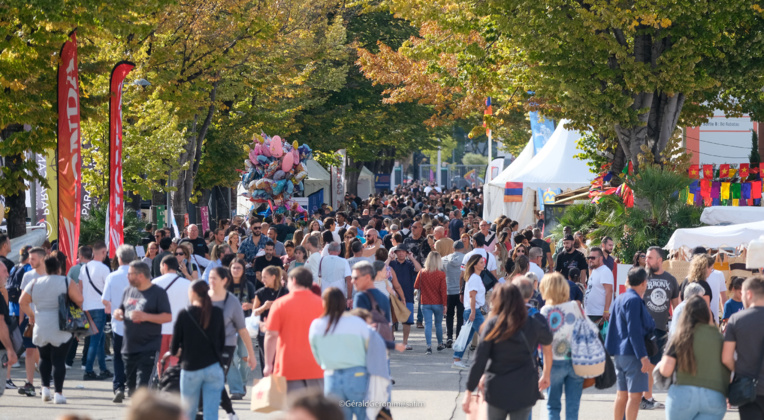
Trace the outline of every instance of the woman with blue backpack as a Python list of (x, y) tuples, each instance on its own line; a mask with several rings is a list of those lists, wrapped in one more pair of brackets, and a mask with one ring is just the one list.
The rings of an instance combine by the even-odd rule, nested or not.
[[(581, 368), (574, 365), (573, 350), (586, 337), (581, 337), (578, 329), (588, 327), (592, 330), (589, 336), (599, 343), (596, 337), (596, 327), (586, 325), (589, 321), (584, 315), (581, 305), (577, 300), (570, 301), (570, 287), (568, 281), (559, 272), (545, 275), (541, 282), (540, 291), (546, 303), (541, 309), (540, 313), (546, 318), (550, 329), (553, 335), (552, 350), (552, 363), (550, 383), (547, 400), (548, 420), (559, 420), (562, 407), (561, 398), (564, 390), (566, 403), (565, 412), (565, 420), (574, 420), (578, 418), (580, 402), (583, 389), (584, 377), (578, 375), (575, 368)], [(604, 363), (604, 351), (600, 342), (599, 352)], [(596, 354), (591, 354), (595, 363)]]

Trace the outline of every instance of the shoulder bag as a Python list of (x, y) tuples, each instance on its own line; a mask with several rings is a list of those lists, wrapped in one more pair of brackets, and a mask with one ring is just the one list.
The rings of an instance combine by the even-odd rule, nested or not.
[(88, 280), (91, 286), (97, 292), (99, 296), (102, 296), (103, 294), (101, 290), (96, 287), (92, 281), (89, 271), (87, 266), (85, 266), (85, 269)]
[(599, 339), (597, 326), (587, 318), (579, 304), (575, 304), (582, 317), (575, 320), (571, 336), (571, 361), (575, 374), (586, 379), (595, 378), (603, 374), (605, 370), (606, 356), (604, 346)]
[(730, 384), (729, 387), (728, 399), (730, 404), (738, 407), (755, 401), (757, 396), (757, 387), (759, 380), (758, 376), (764, 364), (764, 347), (759, 350), (759, 365), (757, 370), (755, 376), (750, 376), (741, 374), (735, 371), (734, 378)]
[(85, 332), (89, 330), (89, 321), (80, 307), (79, 307), (69, 298), (68, 291), (68, 278), (65, 278), (65, 282), (66, 288), (65, 292), (58, 296), (58, 314), (59, 330), (72, 333)]
[(487, 267), (490, 260), (491, 254), (486, 251), (486, 268), (480, 273), (480, 277), (482, 281), (486, 291), (487, 292), (493, 288), (498, 282), (495, 276), (489, 271)]

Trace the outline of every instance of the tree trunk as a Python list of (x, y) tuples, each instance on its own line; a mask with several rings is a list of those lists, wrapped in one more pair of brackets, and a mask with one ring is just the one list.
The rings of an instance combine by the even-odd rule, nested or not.
[(361, 171), (364, 166), (364, 162), (358, 162), (349, 157), (347, 166), (346, 177), (346, 192), (351, 194), (358, 195), (358, 182), (360, 175)]
[(180, 163), (183, 164), (189, 163), (189, 168), (180, 173), (178, 178), (172, 181), (171, 184), (176, 190), (171, 195), (173, 210), (179, 225), (183, 225), (184, 216), (188, 211), (188, 200), (192, 195), (195, 176), (198, 172), (201, 156), (202, 145), (208, 131), (213, 116), (216, 110), (215, 104), (218, 85), (219, 81), (213, 83), (210, 95), (210, 104), (207, 110), (206, 116), (201, 126), (197, 129), (199, 115), (196, 115), (192, 124), (191, 135), (181, 155)]
[(25, 200), (25, 190), (20, 194), (6, 196), (6, 206), (8, 211), (7, 224), (7, 231), (10, 238), (14, 238), (26, 234), (26, 224), (27, 210)]

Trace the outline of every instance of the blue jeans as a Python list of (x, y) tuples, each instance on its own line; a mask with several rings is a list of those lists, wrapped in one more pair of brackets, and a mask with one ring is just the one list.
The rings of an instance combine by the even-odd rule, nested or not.
[(717, 391), (701, 387), (685, 385), (672, 385), (669, 389), (668, 396), (666, 402), (666, 420), (720, 420), (724, 417), (727, 410), (725, 396)]
[[(242, 357), (247, 357), (247, 351), (241, 338), (239, 336), (237, 345), (233, 355), (232, 363), (228, 370), (226, 377), (228, 383), (230, 394), (245, 394), (245, 389), (244, 389), (246, 382), (244, 378), (247, 378), (249, 370), (248, 365), (242, 361)], [(242, 367), (247, 370), (242, 371)]]
[[(470, 344), (474, 333), (478, 332), (481, 326), (484, 321), (484, 317), (478, 308), (476, 310), (476, 314), (468, 337), (467, 344), (467, 348)], [(468, 321), (470, 316), (471, 310), (470, 308), (465, 308), (463, 315), (464, 322)], [(465, 350), (460, 352), (456, 351), (455, 350), (453, 358), (456, 359), (461, 359), (466, 351), (466, 347)]]
[(91, 373), (93, 372), (95, 360), (98, 359), (98, 363), (101, 372), (108, 370), (106, 366), (104, 342), (104, 329), (106, 320), (105, 311), (102, 309), (88, 311), (93, 321), (99, 332), (91, 336), (90, 339), (87, 358), (86, 360), (85, 371)]
[[(114, 370), (113, 387), (113, 391), (121, 390), (125, 390), (126, 377), (124, 365), (121, 352), (124, 337), (112, 331), (113, 357), (113, 366)], [(76, 341), (71, 345), (76, 346)]]
[(203, 418), (206, 420), (218, 420), (218, 408), (221, 398), (221, 393), (224, 388), (224, 374), (220, 364), (216, 362), (203, 369), (193, 371), (181, 370), (180, 385), (181, 397), (183, 402), (189, 410), (188, 415), (188, 419), (195, 419), (199, 404), (200, 392), (203, 397)]
[(574, 420), (578, 419), (580, 401), (583, 389), (584, 378), (575, 374), (571, 360), (554, 360), (552, 365), (550, 386), (548, 392), (547, 402), (548, 416), (549, 420), (559, 420), (561, 409), (561, 399), (563, 392), (563, 386), (566, 399), (566, 420)]
[(326, 396), (331, 396), (338, 399), (342, 402), (341, 407), (346, 420), (351, 420), (355, 414), (357, 420), (366, 420), (366, 408), (362, 405), (367, 393), (369, 376), (364, 365), (345, 369), (335, 370), (330, 373), (325, 372), (324, 379), (324, 391)]
[(442, 329), (443, 319), (443, 305), (438, 305), (427, 304), (425, 305), (421, 305), (424, 317), (425, 329), (425, 335), (427, 347), (431, 348), (431, 339), (433, 319), (434, 318), (437, 342), (440, 346), (443, 342), (443, 333)]

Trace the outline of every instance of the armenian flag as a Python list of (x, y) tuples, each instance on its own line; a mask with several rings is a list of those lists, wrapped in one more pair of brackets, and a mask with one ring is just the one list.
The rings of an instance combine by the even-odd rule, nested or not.
[(519, 182), (507, 182), (505, 186), (504, 199), (504, 203), (515, 202), (522, 202), (523, 187), (523, 183)]

